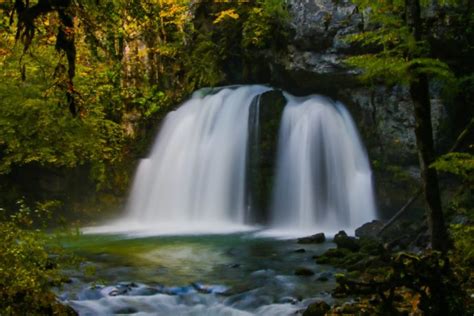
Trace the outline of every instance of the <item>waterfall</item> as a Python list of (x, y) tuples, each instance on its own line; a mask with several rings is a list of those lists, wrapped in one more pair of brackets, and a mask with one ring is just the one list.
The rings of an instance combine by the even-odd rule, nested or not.
[[(333, 231), (339, 229), (351, 229), (375, 217), (371, 175), (368, 159), (352, 119), (343, 105), (321, 96), (296, 98), (262, 85), (228, 87), (211, 91), (199, 90), (176, 110), (168, 114), (163, 123), (148, 158), (141, 160), (137, 169), (124, 217), (106, 226), (91, 228), (89, 232), (109, 232), (134, 231), (154, 234), (215, 233), (244, 229), (256, 222), (268, 228), (298, 232)], [(276, 159), (276, 168), (270, 163), (270, 159)], [(260, 104), (260, 99), (268, 99), (267, 104)], [(280, 101), (276, 101), (275, 94), (280, 95)], [(274, 132), (268, 134), (268, 128), (273, 128)]]
[(241, 227), (244, 223), (246, 209), (245, 198), (246, 154), (248, 131), (249, 108), (255, 97), (270, 89), (263, 86), (242, 86), (224, 88), (213, 94), (204, 95), (204, 90), (197, 91), (193, 96), (176, 110), (167, 115), (155, 141), (150, 156), (139, 163), (127, 206), (125, 218), (113, 224), (111, 230), (118, 227), (128, 230), (141, 230), (159, 233), (204, 232), (217, 232), (230, 230), (234, 227)]
[(370, 165), (354, 124), (349, 114), (343, 105), (321, 96), (298, 98), (286, 95), (288, 101), (283, 114), (279, 135), (278, 155), (275, 185), (272, 206), (271, 226), (280, 229), (311, 233), (317, 231), (336, 231), (340, 229), (352, 229), (375, 217), (375, 210)]

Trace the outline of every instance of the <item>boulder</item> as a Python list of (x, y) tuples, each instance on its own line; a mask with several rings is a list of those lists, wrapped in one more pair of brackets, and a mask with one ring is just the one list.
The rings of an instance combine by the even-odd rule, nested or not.
[(379, 233), (384, 226), (384, 223), (378, 220), (374, 220), (372, 221), (364, 224), (360, 227), (355, 230), (355, 236), (359, 237), (360, 238), (364, 237), (371, 238), (377, 238), (378, 233)]
[(322, 243), (325, 242), (326, 238), (324, 234), (325, 233), (318, 233), (313, 235), (300, 238), (298, 238), (297, 242), (300, 244)]
[(323, 316), (329, 311), (330, 307), (326, 302), (322, 301), (318, 301), (309, 305), (305, 311), (303, 312), (303, 316)]
[(329, 280), (333, 275), (331, 272), (323, 272), (319, 274), (317, 278), (318, 281), (325, 282)]
[(352, 251), (357, 251), (361, 248), (357, 241), (354, 237), (350, 237), (343, 231), (339, 231), (335, 236), (333, 241), (336, 243), (337, 247), (340, 248), (348, 249)]
[(297, 249), (293, 252), (298, 253), (304, 253), (307, 251), (303, 248), (298, 248), (300, 249)]
[(314, 275), (314, 272), (310, 269), (303, 267), (299, 267), (295, 270), (294, 274), (298, 276), (310, 276)]

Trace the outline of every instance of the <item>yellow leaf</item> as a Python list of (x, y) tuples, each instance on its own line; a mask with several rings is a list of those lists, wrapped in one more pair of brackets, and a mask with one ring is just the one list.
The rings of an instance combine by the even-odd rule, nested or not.
[(239, 18), (239, 16), (237, 12), (235, 12), (235, 9), (227, 9), (229, 10), (225, 10), (218, 13), (217, 18), (212, 22), (215, 24), (219, 23), (225, 20), (226, 19), (230, 18), (235, 20)]

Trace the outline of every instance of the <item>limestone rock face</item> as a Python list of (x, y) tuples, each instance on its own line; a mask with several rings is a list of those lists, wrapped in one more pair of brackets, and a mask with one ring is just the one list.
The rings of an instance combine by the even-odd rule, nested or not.
[[(364, 48), (345, 42), (343, 37), (363, 31), (365, 26), (364, 14), (349, 0), (289, 0), (290, 22), (291, 31), (287, 51), (283, 53), (275, 53), (271, 58), (272, 80), (275, 85), (283, 88), (294, 94), (302, 94), (318, 93), (328, 95), (345, 103), (355, 120), (369, 151), (369, 155), (374, 159), (407, 166), (418, 164), (417, 158), (411, 100), (407, 89), (398, 85), (390, 88), (382, 86), (364, 87), (357, 79), (358, 70), (347, 68), (344, 63), (345, 57), (361, 52)], [(437, 92), (433, 88), (432, 111), (435, 138), (442, 134), (440, 130), (441, 122), (446, 121), (446, 112)]]
[(357, 7), (348, 1), (314, 0), (289, 0), (289, 7), (291, 18), (290, 26), (292, 34), (288, 48), (287, 53), (276, 57), (275, 61), (276, 67), (282, 73), (286, 74), (285, 79), (292, 89), (302, 93), (314, 92), (316, 86), (318, 91), (327, 93), (336, 91), (335, 87), (349, 87), (355, 84), (355, 71), (344, 67), (343, 58), (346, 53), (354, 49), (342, 39), (345, 35), (358, 32), (362, 29), (363, 23), (362, 15), (358, 13)]

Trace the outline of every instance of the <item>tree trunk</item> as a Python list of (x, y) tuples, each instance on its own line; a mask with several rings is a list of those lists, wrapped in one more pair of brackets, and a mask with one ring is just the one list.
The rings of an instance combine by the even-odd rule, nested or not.
[[(410, 92), (414, 107), (416, 140), (422, 179), (424, 195), (427, 206), (427, 216), (431, 239), (432, 248), (444, 252), (446, 251), (448, 244), (447, 233), (444, 221), (438, 182), (438, 178), (436, 170), (430, 167), (435, 159), (433, 136), (431, 118), (431, 108), (428, 79), (425, 74), (416, 73), (416, 69), (414, 69), (414, 76), (410, 83)], [(407, 23), (411, 28), (416, 41), (421, 41), (422, 35), (421, 9), (419, 0), (406, 0), (407, 17)]]
[(419, 75), (416, 81), (410, 82), (410, 92), (414, 107), (416, 140), (422, 179), (424, 195), (427, 206), (427, 215), (431, 239), (432, 248), (436, 250), (445, 251), (447, 248), (447, 235), (442, 208), (438, 183), (438, 178), (436, 170), (429, 167), (435, 160), (434, 146), (433, 142), (431, 118), (431, 107), (429, 95), (428, 81), (426, 75)]

